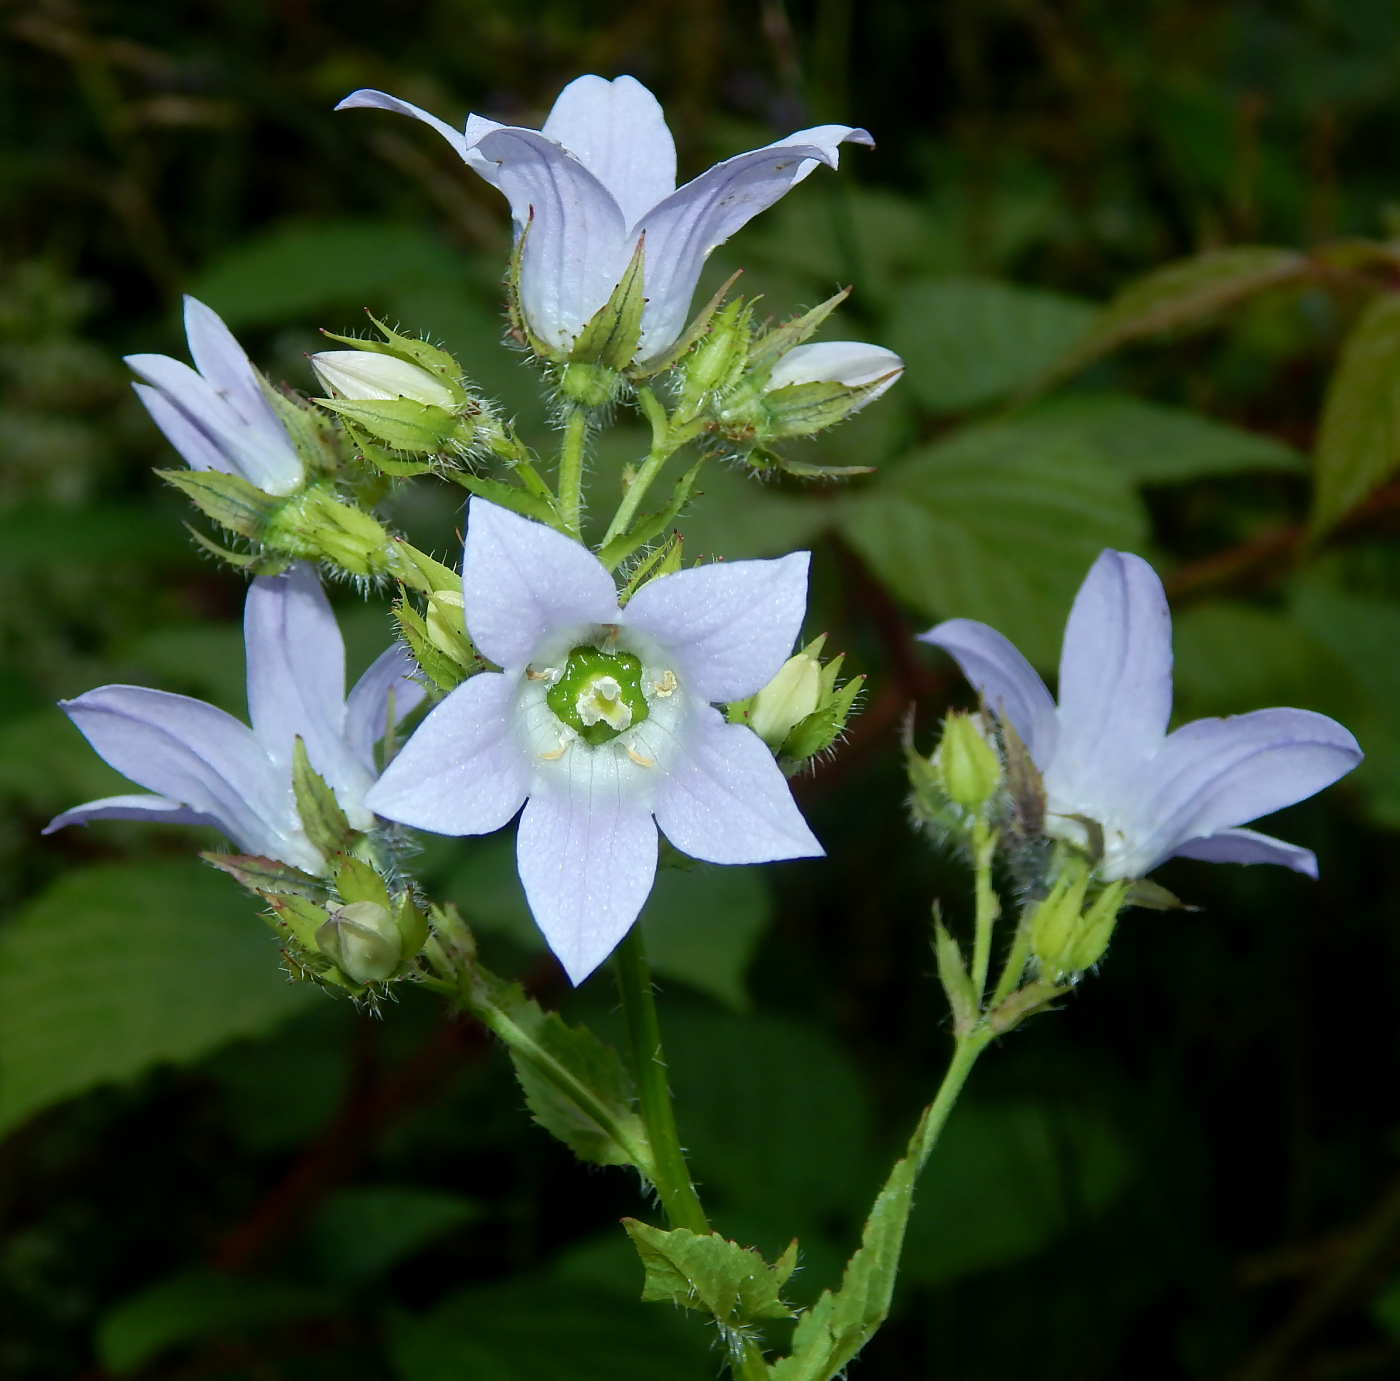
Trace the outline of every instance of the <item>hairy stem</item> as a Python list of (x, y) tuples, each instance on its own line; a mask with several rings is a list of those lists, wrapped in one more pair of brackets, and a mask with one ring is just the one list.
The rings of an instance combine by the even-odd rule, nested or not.
[(616, 950), (616, 973), (641, 1113), (651, 1147), (655, 1186), (671, 1226), (704, 1235), (711, 1230), (688, 1172), (677, 1129), (664, 1058), (650, 972), (638, 926), (634, 925)]
[(633, 520), (646, 493), (665, 463), (684, 441), (674, 440), (666, 410), (649, 388), (642, 386), (637, 391), (638, 404), (650, 423), (652, 431), (652, 441), (649, 453), (626, 492), (604, 538), (603, 546), (625, 532)]
[(954, 1053), (933, 1101), (925, 1111), (911, 1139), (908, 1153), (915, 1159), (916, 1175), (923, 1170), (978, 1057), (991, 1038), (991, 1034), (981, 1028), (957, 1039)]
[(589, 417), (586, 409), (572, 408), (566, 416), (563, 441), (560, 448), (558, 494), (560, 516), (568, 533), (577, 538), (581, 533), (583, 464)]
[(992, 882), (991, 869), (997, 841), (996, 832), (980, 821), (974, 828), (973, 843), (975, 874), (975, 928), (971, 978), (976, 999), (980, 1003), (985, 991), (990, 961), (993, 926), (1000, 913), (1000, 906)]

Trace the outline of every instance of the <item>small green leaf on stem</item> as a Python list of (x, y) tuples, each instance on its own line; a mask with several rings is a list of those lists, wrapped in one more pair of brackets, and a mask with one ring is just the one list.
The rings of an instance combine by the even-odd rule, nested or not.
[(758, 1319), (790, 1319), (794, 1312), (779, 1295), (796, 1262), (795, 1241), (775, 1266), (767, 1264), (757, 1250), (741, 1247), (718, 1233), (698, 1234), (685, 1229), (666, 1231), (626, 1217), (622, 1223), (637, 1248), (646, 1271), (642, 1299), (647, 1302), (666, 1301), (711, 1314), (722, 1324), (734, 1329)]

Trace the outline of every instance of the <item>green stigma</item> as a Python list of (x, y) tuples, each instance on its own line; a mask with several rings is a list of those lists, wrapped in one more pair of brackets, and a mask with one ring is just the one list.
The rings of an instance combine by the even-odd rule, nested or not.
[(590, 745), (604, 744), (648, 717), (648, 707), (641, 688), (641, 661), (628, 653), (605, 653), (594, 647), (580, 646), (570, 651), (562, 674), (546, 693), (546, 702), (555, 715)]

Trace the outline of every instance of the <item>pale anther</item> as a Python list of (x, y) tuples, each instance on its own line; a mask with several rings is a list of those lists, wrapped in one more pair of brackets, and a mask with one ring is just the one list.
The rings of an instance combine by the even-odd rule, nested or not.
[(625, 750), (630, 759), (635, 763), (645, 768), (654, 768), (655, 764), (654, 760), (648, 758), (638, 753), (628, 745)]
[(678, 682), (674, 671), (667, 669), (655, 684), (653, 693), (659, 698), (668, 698), (678, 689)]

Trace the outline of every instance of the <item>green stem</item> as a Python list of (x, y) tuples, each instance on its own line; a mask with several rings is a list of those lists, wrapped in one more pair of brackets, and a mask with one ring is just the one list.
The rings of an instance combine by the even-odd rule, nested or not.
[(688, 1172), (675, 1121), (651, 979), (639, 928), (635, 924), (616, 950), (616, 973), (641, 1113), (651, 1147), (655, 1185), (671, 1227), (708, 1235), (710, 1228)]
[(583, 464), (589, 417), (584, 408), (571, 408), (566, 417), (564, 435), (559, 458), (559, 506), (561, 518), (567, 531), (576, 538), (581, 534)]
[(990, 1010), (995, 1010), (1018, 986), (1029, 958), (1031, 945), (1031, 929), (1027, 916), (1023, 915), (1019, 923), (998, 984), (988, 1005)]
[(957, 1038), (954, 1054), (933, 1101), (925, 1111), (910, 1141), (909, 1153), (915, 1162), (915, 1176), (923, 1170), (976, 1060), (991, 1038), (991, 1033), (981, 1029)]
[(979, 1006), (985, 991), (990, 961), (993, 926), (1000, 912), (999, 902), (992, 884), (992, 864), (997, 841), (997, 833), (980, 820), (974, 828), (973, 845), (975, 872), (975, 923), (973, 956), (971, 976), (976, 1000)]
[(683, 442), (673, 439), (669, 419), (664, 407), (648, 387), (642, 386), (637, 389), (638, 404), (650, 423), (652, 431), (652, 441), (649, 453), (627, 490), (605, 535), (603, 546), (627, 530), (648, 490), (665, 463)]

